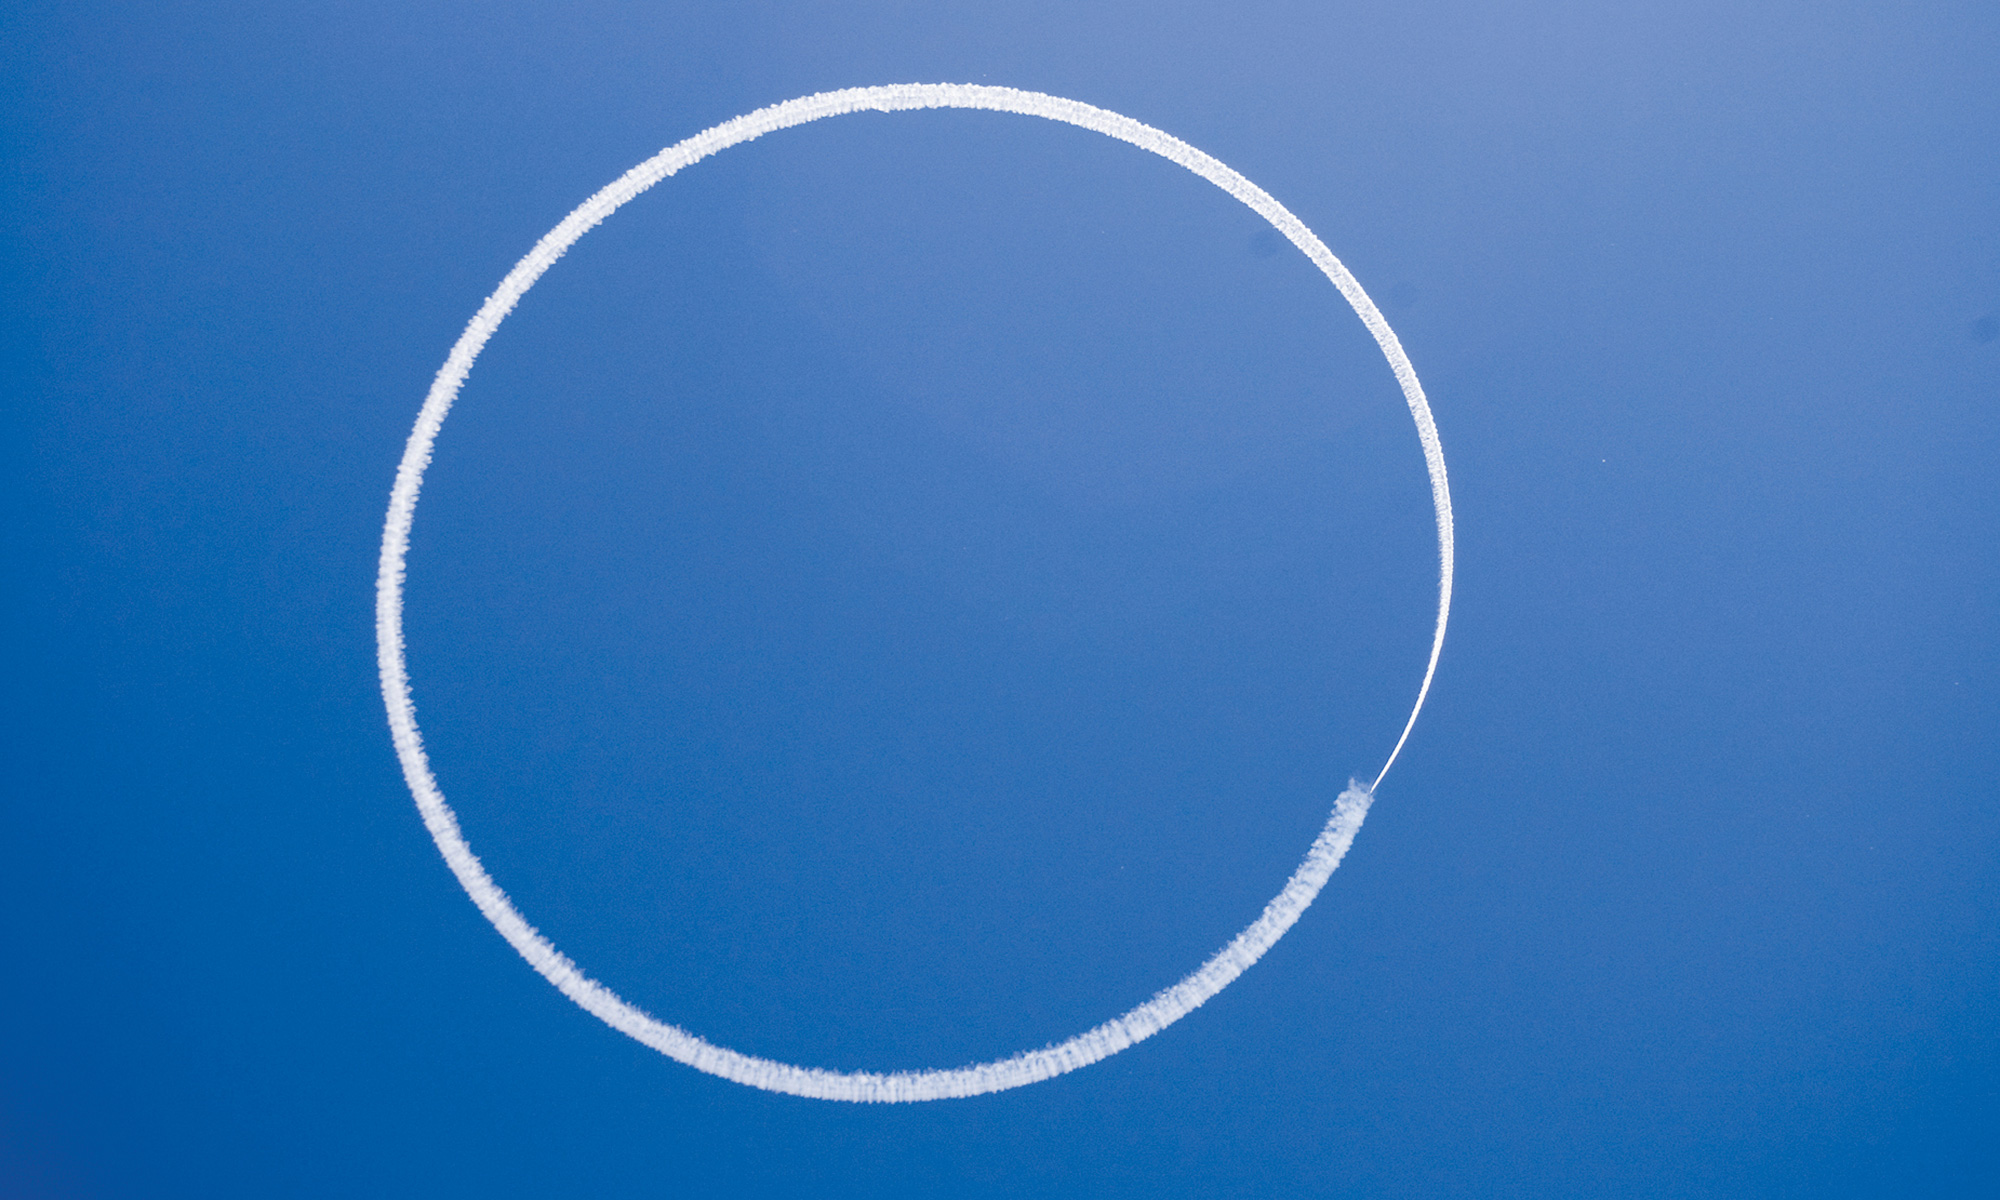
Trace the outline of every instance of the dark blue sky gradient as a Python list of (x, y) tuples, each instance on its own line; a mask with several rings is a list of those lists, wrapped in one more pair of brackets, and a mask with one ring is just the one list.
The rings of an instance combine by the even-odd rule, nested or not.
[[(1983, 5), (984, 5), (20, 5), (0, 17), (5, 536), (4, 711), (14, 778), (0, 806), (0, 1196), (1985, 1196), (2000, 1188), (2000, 557), (2000, 89), (2000, 17)], [(892, 1110), (755, 1094), (678, 1066), (600, 1026), (539, 980), (478, 917), (424, 836), (390, 750), (373, 668), (373, 570), (390, 477), (430, 377), (477, 304), (532, 242), (589, 193), (665, 145), (743, 111), (819, 89), (902, 81), (992, 82), (1074, 96), (1163, 128), (1237, 167), (1312, 225), (1384, 306), (1434, 398), (1459, 506), (1459, 602), (1433, 700), (1346, 863), (1296, 930), (1235, 986), (1166, 1034), (1088, 1071), (1003, 1096)], [(648, 1010), (743, 1050), (842, 1069), (957, 1065), (1068, 1037), (1169, 985), (1250, 920), (1293, 868), (1350, 772), (1372, 776), (1400, 730), (1427, 651), (1435, 559), (1420, 451), (1386, 367), (1330, 287), (1238, 204), (1176, 167), (1083, 131), (992, 113), (849, 116), (728, 150), (624, 209), (554, 269), (495, 338), (443, 433), (411, 552), (409, 660), (438, 775), (494, 875), (561, 948)]]

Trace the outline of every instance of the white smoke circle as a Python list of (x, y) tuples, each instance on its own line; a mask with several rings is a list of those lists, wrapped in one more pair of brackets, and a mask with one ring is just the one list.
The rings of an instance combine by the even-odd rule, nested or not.
[[(1217, 160), (1168, 134), (1121, 115), (1068, 99), (1005, 87), (907, 84), (842, 90), (794, 99), (735, 118), (669, 147), (588, 199), (534, 245), (473, 317), (434, 380), (402, 456), (385, 521), (377, 587), (378, 666), (390, 728), (403, 773), (431, 837), (466, 892), (497, 931), (557, 990), (613, 1028), (687, 1065), (742, 1084), (797, 1096), (846, 1101), (897, 1102), (965, 1097), (1028, 1085), (1099, 1061), (1171, 1025), (1228, 985), (1267, 951), (1310, 905), (1353, 841), (1381, 780), (1400, 754), (1428, 694), (1443, 645), (1453, 582), (1453, 518), (1441, 444), (1423, 390), (1394, 332), (1352, 275), (1308, 228), (1268, 194)], [(864, 111), (892, 112), (926, 108), (979, 109), (1035, 116), (1079, 126), (1156, 153), (1210, 181), (1255, 211), (1309, 257), (1338, 289), (1379, 344), (1403, 392), (1422, 443), (1435, 506), (1440, 554), (1439, 605), (1430, 656), (1408, 722), (1373, 784), (1351, 781), (1299, 867), (1258, 918), (1193, 973), (1125, 1014), (1056, 1045), (958, 1069), (847, 1073), (796, 1066), (740, 1053), (650, 1016), (587, 975), (528, 923), (474, 855), (431, 771), (414, 713), (401, 629), (408, 540), (421, 483), (442, 423), (482, 348), (523, 295), (581, 236), (648, 188), (707, 156), (768, 133), (831, 116)]]

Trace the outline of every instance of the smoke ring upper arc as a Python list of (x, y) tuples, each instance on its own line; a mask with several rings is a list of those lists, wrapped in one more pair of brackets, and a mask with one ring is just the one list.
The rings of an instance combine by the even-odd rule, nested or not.
[[(858, 1102), (902, 1102), (966, 1097), (1024, 1086), (1098, 1062), (1172, 1024), (1227, 986), (1267, 951), (1311, 904), (1353, 841), (1381, 781), (1402, 752), (1430, 690), (1442, 649), (1452, 595), (1454, 554), (1452, 509), (1441, 443), (1426, 397), (1397, 336), (1352, 275), (1305, 225), (1263, 190), (1218, 160), (1166, 133), (1114, 112), (1047, 94), (983, 85), (909, 84), (839, 90), (802, 97), (739, 116), (667, 148), (590, 197), (540, 240), (482, 305), (436, 374), (400, 461), (385, 522), (377, 585), (378, 666), (392, 739), (420, 816), (446, 862), (482, 914), (534, 969), (571, 1000), (615, 1029), (689, 1066), (749, 1086), (805, 1097)], [(1373, 783), (1350, 782), (1299, 867), (1258, 918), (1194, 972), (1125, 1014), (1055, 1045), (957, 1069), (886, 1072), (840, 1072), (792, 1065), (731, 1050), (646, 1014), (588, 975), (529, 924), (475, 856), (431, 770), (415, 716), (404, 650), (402, 615), (407, 552), (420, 486), (442, 423), (484, 345), (530, 287), (585, 233), (652, 186), (708, 156), (759, 136), (823, 118), (865, 111), (895, 112), (931, 108), (977, 109), (1040, 117), (1077, 126), (1135, 145), (1190, 170), (1244, 203), (1290, 240), (1328, 277), (1377, 341), (1404, 395), (1421, 441), (1432, 491), (1440, 552), (1439, 603), (1430, 655), (1408, 721)]]

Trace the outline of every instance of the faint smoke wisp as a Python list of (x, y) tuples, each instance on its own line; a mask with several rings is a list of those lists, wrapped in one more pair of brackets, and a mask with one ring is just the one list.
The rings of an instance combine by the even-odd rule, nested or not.
[[(1344, 857), (1368, 811), (1375, 789), (1401, 753), (1430, 689), (1444, 639), (1453, 585), (1453, 521), (1443, 454), (1431, 411), (1410, 362), (1387, 322), (1350, 273), (1308, 228), (1268, 194), (1216, 159), (1167, 134), (1121, 115), (1068, 99), (1002, 87), (912, 84), (842, 90), (803, 97), (735, 118), (666, 149), (588, 199), (534, 246), (479, 309), (435, 378), (401, 458), (385, 522), (377, 586), (378, 665), (390, 728), (402, 768), (424, 822), (451, 870), (483, 914), (532, 967), (571, 1000), (615, 1029), (685, 1064), (749, 1086), (806, 1097), (849, 1101), (896, 1102), (965, 1097), (1019, 1087), (1098, 1062), (1166, 1028), (1215, 995), (1249, 968), (1298, 920)], [(1439, 602), (1433, 643), (1416, 700), (1396, 744), (1372, 784), (1350, 781), (1300, 866), (1256, 920), (1188, 977), (1121, 1016), (1054, 1046), (960, 1069), (847, 1073), (796, 1066), (736, 1052), (651, 1017), (590, 977), (528, 923), (474, 855), (430, 768), (414, 713), (402, 633), (403, 591), (409, 538), (422, 479), (442, 424), (480, 351), (523, 295), (581, 236), (640, 193), (695, 162), (743, 141), (822, 118), (864, 111), (893, 112), (929, 108), (979, 109), (1035, 116), (1086, 128), (1159, 155), (1210, 181), (1255, 211), (1310, 258), (1340, 291), (1379, 345), (1396, 377), (1417, 427), (1432, 488), (1440, 551)]]

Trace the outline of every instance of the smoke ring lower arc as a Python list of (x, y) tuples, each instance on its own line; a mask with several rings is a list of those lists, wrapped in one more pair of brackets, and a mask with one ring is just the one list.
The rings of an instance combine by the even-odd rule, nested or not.
[[(572, 211), (513, 268), (468, 324), (432, 384), (399, 464), (385, 523), (377, 586), (378, 667), (393, 743), (422, 819), (445, 861), (480, 911), (533, 968), (572, 1001), (613, 1028), (689, 1066), (748, 1086), (805, 1097), (856, 1102), (903, 1102), (966, 1097), (1024, 1086), (1100, 1061), (1166, 1028), (1219, 992), (1262, 956), (1311, 904), (1352, 843), (1383, 777), (1399, 757), (1429, 692), (1442, 648), (1450, 608), (1454, 562), (1452, 510), (1441, 444), (1424, 391), (1394, 332), (1350, 272), (1302, 222), (1256, 185), (1209, 155), (1159, 130), (1108, 110), (1041, 93), (980, 85), (907, 84), (819, 93), (756, 110), (677, 143), (625, 174)], [(651, 186), (712, 154), (771, 132), (833, 116), (865, 111), (894, 112), (929, 108), (977, 109), (1041, 117), (1097, 132), (1159, 155), (1210, 181), (1259, 214), (1311, 259), (1346, 299), (1381, 348), (1405, 397), (1422, 443), (1436, 514), (1440, 559), (1438, 615), (1430, 654), (1412, 710), (1387, 760), (1370, 785), (1351, 780), (1299, 867), (1258, 918), (1194, 972), (1125, 1014), (1055, 1045), (957, 1069), (886, 1072), (841, 1072), (793, 1065), (733, 1051), (647, 1014), (589, 976), (529, 924), (475, 856), (431, 770), (416, 721), (404, 651), (402, 615), (408, 541), (422, 479), (442, 424), (480, 351), (523, 295), (581, 236)]]

